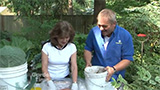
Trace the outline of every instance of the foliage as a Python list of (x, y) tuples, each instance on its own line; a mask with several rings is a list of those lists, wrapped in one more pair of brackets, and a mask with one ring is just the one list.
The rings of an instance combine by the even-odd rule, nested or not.
[(41, 79), (45, 77), (42, 76), (42, 73), (41, 66), (42, 68), (41, 63), (41, 53), (39, 53), (35, 55), (34, 56), (30, 62), (27, 63), (29, 64), (28, 69), (29, 69), (28, 74), (30, 76), (36, 77), (36, 82), (40, 82), (43, 80)]
[[(125, 26), (128, 30), (131, 30), (132, 35), (134, 39), (133, 38), (135, 45), (135, 47), (138, 47), (139, 42), (136, 41), (140, 39), (138, 38), (137, 38), (136, 34), (142, 33), (146, 34), (149, 39), (146, 43), (145, 41), (144, 49), (145, 48), (144, 52), (150, 51), (155, 52), (158, 54), (160, 54), (159, 50), (160, 44), (159, 40), (160, 38), (160, 29), (159, 25), (160, 21), (160, 8), (157, 6), (160, 5), (160, 3), (159, 3), (155, 1), (150, 3), (145, 6), (140, 7), (136, 7), (127, 9), (124, 10), (128, 12), (128, 16), (127, 16), (123, 19), (127, 22), (124, 22), (124, 25), (127, 24), (127, 27)], [(138, 48), (135, 49), (138, 50)]]
[(10, 40), (12, 35), (12, 34), (7, 31), (1, 31), (0, 29), (0, 39), (2, 40), (3, 39)]
[[(155, 2), (152, 2), (152, 3), (145, 6), (139, 7), (132, 7), (128, 9), (126, 9), (124, 10), (128, 12), (129, 13), (130, 11), (129, 17), (126, 18), (132, 20), (133, 20), (133, 17), (135, 22), (136, 23), (129, 23), (132, 24), (132, 28), (133, 26), (136, 28), (134, 28), (136, 31), (136, 33), (144, 33), (148, 32), (147, 34), (151, 32), (160, 32), (160, 15), (159, 17), (160, 13), (160, 7), (156, 6), (156, 4), (152, 4)], [(139, 20), (139, 24), (138, 22)], [(158, 5), (158, 2), (157, 3)], [(131, 13), (132, 12), (134, 13)], [(140, 27), (141, 26), (143, 27)]]
[(17, 47), (9, 46), (5, 46), (2, 48), (0, 48), (0, 53), (1, 51), (0, 56), (0, 67), (4, 68), (5, 66), (5, 68), (8, 67), (12, 67), (20, 65), (25, 63), (26, 61), (25, 56), (26, 58), (26, 56), (25, 52), (21, 49)]
[(134, 7), (139, 6), (140, 7), (141, 6), (145, 6), (148, 2), (149, 4), (150, 0), (106, 0), (106, 8), (109, 8), (113, 10), (119, 14), (123, 14), (123, 15), (127, 13), (123, 12), (121, 12), (125, 9), (123, 8), (128, 8), (132, 6)]
[(26, 88), (23, 90), (33, 90), (30, 88), (34, 87), (34, 86), (36, 82), (36, 77), (34, 77), (32, 76), (30, 83), (31, 84), (28, 84)]
[(120, 75), (119, 75), (117, 80), (116, 81), (113, 77), (112, 80), (113, 78), (113, 82), (111, 82), (112, 84), (115, 88), (119, 88), (122, 84), (124, 84), (124, 88), (127, 88), (126, 90), (128, 90), (127, 86), (125, 86), (129, 83)]
[(147, 66), (141, 67), (143, 66), (136, 65), (136, 72), (138, 72), (132, 75), (133, 74), (131, 74), (133, 79), (131, 83), (129, 83), (123, 78), (119, 76), (118, 80), (116, 81), (115, 79), (113, 83), (112, 81), (112, 85), (116, 87), (116, 88), (120, 87), (120, 86), (123, 82), (124, 86), (124, 88), (122, 89), (127, 90), (159, 90), (160, 88), (160, 81), (159, 81), (160, 79), (159, 74), (160, 76), (160, 71), (159, 73), (160, 67), (157, 65), (153, 65)]
[[(48, 34), (48, 31), (53, 28), (54, 24), (54, 23), (58, 21), (56, 17), (55, 18), (55, 14), (59, 14), (64, 13), (61, 10), (64, 5), (66, 2), (62, 2), (62, 0), (40, 0), (42, 1), (36, 0), (8, 0), (8, 2), (6, 2), (8, 8), (12, 9), (13, 11), (17, 13), (17, 19), (22, 18), (26, 21), (23, 22), (25, 23), (27, 27), (23, 26), (26, 27), (22, 29), (22, 33), (19, 33), (23, 35), (23, 36), (27, 35), (32, 37), (27, 37), (30, 38), (34, 38), (35, 35), (42, 35), (39, 38)], [(40, 33), (44, 33), (44, 35), (40, 34), (36, 34), (40, 32)], [(35, 38), (38, 40), (40, 39)]]
[[(32, 59), (32, 55), (33, 51), (32, 53), (33, 48), (35, 48), (35, 46), (31, 41), (26, 39), (26, 38), (18, 36), (10, 36), (9, 40), (8, 38), (3, 38), (5, 39), (0, 40), (0, 48), (3, 48), (5, 46), (11, 46), (16, 47), (21, 49), (25, 52), (26, 56), (25, 58), (29, 63), (30, 59), (31, 57)], [(9, 34), (10, 35), (8, 32), (7, 36)]]
[(25, 18), (28, 19), (27, 21), (29, 25), (28, 26), (28, 27), (23, 28), (22, 31), (22, 35), (25, 35), (23, 36), (30, 40), (34, 40), (39, 41), (39, 45), (42, 40), (47, 40), (49, 37), (49, 31), (54, 27), (55, 23), (57, 23), (58, 20), (45, 20), (42, 22), (38, 20), (37, 19), (39, 18), (33, 19)]
[(5, 5), (5, 1), (1, 0), (0, 1), (0, 6), (4, 6)]
[[(118, 17), (117, 18), (118, 24), (128, 30), (131, 34), (133, 38), (135, 52), (134, 56), (134, 60), (127, 69), (126, 75), (123, 79), (120, 75), (117, 81), (113, 82), (113, 84), (116, 88), (119, 87), (122, 83), (126, 84), (124, 86), (124, 90), (160, 90), (160, 76), (159, 78), (160, 72), (160, 40), (160, 25), (160, 10), (159, 5), (160, 7), (160, 1), (158, 0), (106, 0), (107, 4), (106, 3), (106, 7), (111, 9), (115, 11)], [(41, 41), (44, 41), (48, 39), (48, 33), (49, 31), (54, 25), (58, 20), (55, 20), (54, 13), (58, 13), (58, 9), (56, 12), (52, 9), (56, 9), (56, 5), (58, 5), (60, 9), (59, 9), (62, 15), (61, 9), (65, 8), (60, 6), (62, 5), (54, 3), (54, 1), (58, 3), (63, 3), (62, 0), (44, 0), (43, 3), (38, 0), (33, 0), (29, 3), (28, 0), (9, 0), (10, 2), (14, 2), (14, 4), (18, 4), (16, 5), (12, 5), (13, 3), (9, 7), (18, 7), (14, 9), (16, 10), (19, 15), (25, 15), (28, 17), (25, 17), (27, 21), (29, 27), (25, 28), (23, 28), (21, 35), (22, 36), (23, 36), (27, 39), (31, 40), (35, 47), (31, 49), (31, 53), (29, 53), (33, 56), (31, 57), (29, 63), (31, 67), (29, 67), (30, 70), (35, 72), (39, 72), (40, 74), (41, 68), (41, 57), (40, 53), (41, 45)], [(77, 57), (78, 71), (78, 75), (83, 78), (84, 78), (84, 73), (83, 73), (85, 66), (85, 62), (83, 58), (83, 52), (87, 35), (77, 33), (75, 37), (74, 42), (76, 44), (77, 48)], [(92, 8), (93, 3), (93, 1), (91, 5), (88, 4), (91, 2), (81, 5), (75, 2), (73, 2), (74, 8), (74, 14), (78, 14), (82, 15), (87, 14), (93, 14), (93, 6)], [(141, 45), (142, 44), (138, 41), (143, 38), (140, 38), (136, 35), (140, 33), (144, 33), (148, 36), (143, 39), (149, 38), (149, 40), (145, 42), (144, 43), (144, 52), (143, 58), (140, 53)], [(3, 38), (10, 38), (8, 34), (4, 33)], [(91, 27), (89, 25), (88, 29), (92, 29), (90, 28), (94, 26), (92, 25), (91, 25)], [(92, 11), (88, 12), (87, 8)], [(51, 15), (52, 16), (47, 16), (47, 15)], [(38, 15), (40, 16), (35, 16)]]
[(51, 0), (54, 1), (55, 6), (54, 4), (53, 7), (53, 9), (55, 14), (58, 15), (66, 15), (68, 12), (68, 2), (66, 0), (66, 2), (62, 0)]
[(23, 16), (24, 18), (24, 16), (31, 17), (35, 15), (53, 15), (58, 14), (60, 15), (61, 13), (65, 13), (67, 2), (63, 2), (62, 0), (40, 0), (42, 1), (36, 0), (7, 0), (9, 1), (5, 3), (9, 3), (8, 7), (10, 8), (19, 15)]
[[(68, 4), (67, 0), (66, 1), (60, 0), (40, 0), (42, 1), (36, 0), (7, 0), (9, 1), (1, 0), (4, 1), (0, 3), (0, 5), (5, 5), (9, 7), (12, 11), (18, 13), (16, 14), (21, 16), (19, 17), (32, 17), (36, 15), (41, 15), (47, 18), (47, 17), (45, 16), (50, 15), (53, 17), (59, 15), (57, 16), (62, 15), (67, 15), (68, 13)], [(93, 14), (94, 3), (93, 0), (73, 0), (73, 8), (74, 14), (78, 15), (83, 14)]]
[(29, 64), (31, 65), (29, 67), (31, 71), (29, 72), (32, 73), (33, 72), (42, 73), (41, 70), (41, 53), (37, 53), (39, 54), (36, 54), (32, 60), (31, 60)]
[(93, 7), (94, 3), (92, 0), (91, 0), (89, 1), (88, 1), (83, 4), (81, 4), (75, 1), (74, 0), (73, 5), (74, 9), (73, 7), (74, 11), (73, 9), (75, 15), (93, 15), (93, 11), (94, 5)]
[(8, 45), (20, 48), (21, 48), (26, 54), (28, 50), (34, 47), (31, 41), (28, 40), (22, 37), (15, 37), (13, 35), (9, 41), (5, 39), (2, 39), (0, 42), (0, 48), (4, 47), (4, 46)]
[(75, 44), (77, 48), (77, 57), (78, 71), (79, 71), (78, 74), (79, 77), (84, 78), (84, 71), (83, 73), (85, 66), (85, 62), (83, 58), (84, 47), (85, 45), (85, 41), (87, 37), (87, 35), (83, 34), (76, 34), (74, 41)]

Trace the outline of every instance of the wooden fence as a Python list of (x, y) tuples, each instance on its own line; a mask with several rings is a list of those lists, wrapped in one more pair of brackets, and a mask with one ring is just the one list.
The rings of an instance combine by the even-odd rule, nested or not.
[[(71, 23), (76, 31), (76, 32), (83, 33), (88, 33), (89, 31), (90, 26), (92, 25), (93, 19), (93, 15), (65, 15), (61, 17), (63, 21), (64, 20), (65, 20)], [(16, 32), (14, 31), (19, 31), (23, 28), (28, 26), (27, 25), (26, 22), (22, 19), (18, 19), (16, 20), (17, 17), (15, 16), (9, 15), (3, 16), (5, 15), (1, 15), (0, 18), (0, 30), (4, 31), (7, 30), (5, 31), (9, 31)]]

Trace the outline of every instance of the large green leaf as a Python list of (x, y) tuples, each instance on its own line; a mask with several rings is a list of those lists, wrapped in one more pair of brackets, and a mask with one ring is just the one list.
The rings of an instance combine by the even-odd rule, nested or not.
[(155, 82), (156, 80), (160, 85), (160, 76), (156, 76), (155, 78)]
[(0, 45), (1, 47), (0, 48), (1, 48), (6, 45), (14, 46), (22, 49), (25, 53), (30, 49), (34, 46), (33, 45), (32, 42), (28, 40), (23, 37), (11, 37), (11, 41), (7, 41), (6, 39), (1, 40)]
[(141, 80), (145, 81), (149, 81), (151, 79), (151, 75), (149, 71), (142, 67), (138, 67), (139, 71), (136, 73), (140, 76)]
[(31, 41), (29, 41), (26, 39), (22, 37), (12, 37), (12, 41), (11, 46), (19, 47), (20, 48), (26, 52), (31, 48), (33, 47), (33, 45)]
[(26, 56), (25, 52), (21, 49), (17, 47), (9, 46), (5, 46), (2, 48), (0, 48), (0, 67), (12, 67), (20, 65), (25, 63), (26, 61), (25, 56), (26, 58)]

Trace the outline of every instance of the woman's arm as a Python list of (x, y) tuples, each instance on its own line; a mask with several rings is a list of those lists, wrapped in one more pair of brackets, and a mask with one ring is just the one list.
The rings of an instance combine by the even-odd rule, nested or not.
[(47, 81), (50, 80), (51, 80), (51, 78), (48, 72), (48, 57), (42, 50), (41, 54), (42, 52), (41, 56), (42, 55), (41, 57), (42, 61), (42, 71), (44, 76)]
[(76, 52), (72, 54), (71, 57), (71, 70), (73, 83), (77, 82), (77, 76), (78, 72), (77, 63), (77, 52)]

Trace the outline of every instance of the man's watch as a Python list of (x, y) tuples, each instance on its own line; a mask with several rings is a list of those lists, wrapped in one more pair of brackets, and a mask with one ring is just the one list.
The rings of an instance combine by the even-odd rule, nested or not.
[(114, 69), (114, 73), (117, 72), (117, 71), (114, 66), (112, 68)]

